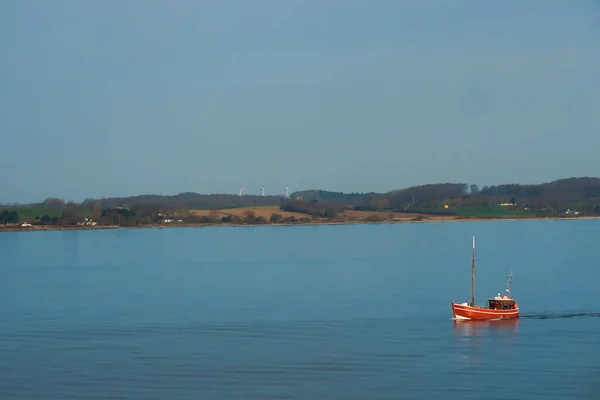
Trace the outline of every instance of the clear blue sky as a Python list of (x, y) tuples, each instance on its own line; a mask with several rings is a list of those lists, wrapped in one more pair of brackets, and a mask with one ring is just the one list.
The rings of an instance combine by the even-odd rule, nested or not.
[(286, 186), (293, 190), (316, 188), (344, 191), (385, 191), (422, 183), (451, 182), (490, 184), (514, 182), (533, 183), (571, 176), (600, 175), (600, 2), (593, 0), (434, 1), (282, 0), (162, 0), (49, 1), (5, 0), (0, 2), (0, 128), (3, 149), (0, 158), (0, 201), (40, 201), (49, 195), (78, 201), (87, 197), (122, 196), (144, 193), (215, 192), (236, 193), (240, 186), (256, 194), (264, 184), (268, 193), (283, 193)]

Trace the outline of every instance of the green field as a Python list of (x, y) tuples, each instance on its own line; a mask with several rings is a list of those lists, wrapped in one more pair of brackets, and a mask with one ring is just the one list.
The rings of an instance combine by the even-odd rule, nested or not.
[(430, 215), (443, 216), (448, 216), (459, 215), (456, 213), (456, 209), (447, 209), (439, 207), (440, 208), (426, 207), (416, 207), (405, 210), (405, 212), (410, 213), (426, 214)]
[(536, 217), (536, 213), (525, 210), (521, 210), (509, 207), (496, 206), (498, 207), (458, 207), (452, 210), (459, 216), (481, 218), (492, 218), (529, 217)]
[(414, 208), (409, 211), (415, 213), (415, 212), (432, 215), (449, 215), (449, 216), (453, 215), (461, 217), (486, 218), (509, 218), (514, 217), (519, 218), (534, 217), (539, 216), (534, 212), (509, 207), (495, 206), (491, 207), (475, 206), (467, 206), (463, 207), (437, 208)]

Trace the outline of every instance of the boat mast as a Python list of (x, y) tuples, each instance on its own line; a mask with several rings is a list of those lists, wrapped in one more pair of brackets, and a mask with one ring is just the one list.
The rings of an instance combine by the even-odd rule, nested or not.
[(471, 306), (475, 307), (474, 306), (475, 288), (475, 237), (473, 237), (472, 257), (472, 287)]
[(510, 274), (506, 276), (507, 282), (507, 287), (506, 291), (508, 292), (508, 296), (509, 300), (511, 298), (510, 285), (512, 278), (512, 270)]

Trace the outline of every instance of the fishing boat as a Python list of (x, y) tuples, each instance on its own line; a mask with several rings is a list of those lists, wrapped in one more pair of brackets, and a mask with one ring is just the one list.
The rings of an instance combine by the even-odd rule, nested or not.
[(519, 317), (519, 311), (518, 304), (511, 298), (510, 285), (512, 278), (512, 272), (506, 277), (507, 281), (506, 295), (500, 295), (499, 292), (497, 296), (488, 299), (487, 307), (475, 305), (475, 237), (473, 237), (472, 260), (472, 290), (470, 302), (458, 303), (452, 302), (452, 309), (455, 320), (487, 320), (510, 319), (514, 319)]

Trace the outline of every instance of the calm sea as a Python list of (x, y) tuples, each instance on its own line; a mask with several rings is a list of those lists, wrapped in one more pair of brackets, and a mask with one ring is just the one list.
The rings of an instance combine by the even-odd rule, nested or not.
[[(0, 233), (0, 399), (494, 399), (600, 399), (600, 220), (289, 227), (274, 227)], [(505, 274), (514, 271), (512, 290), (524, 317), (515, 322), (463, 323), (453, 322), (450, 302), (470, 299), (471, 236), (477, 236), (476, 302), (482, 303), (505, 288)]]

